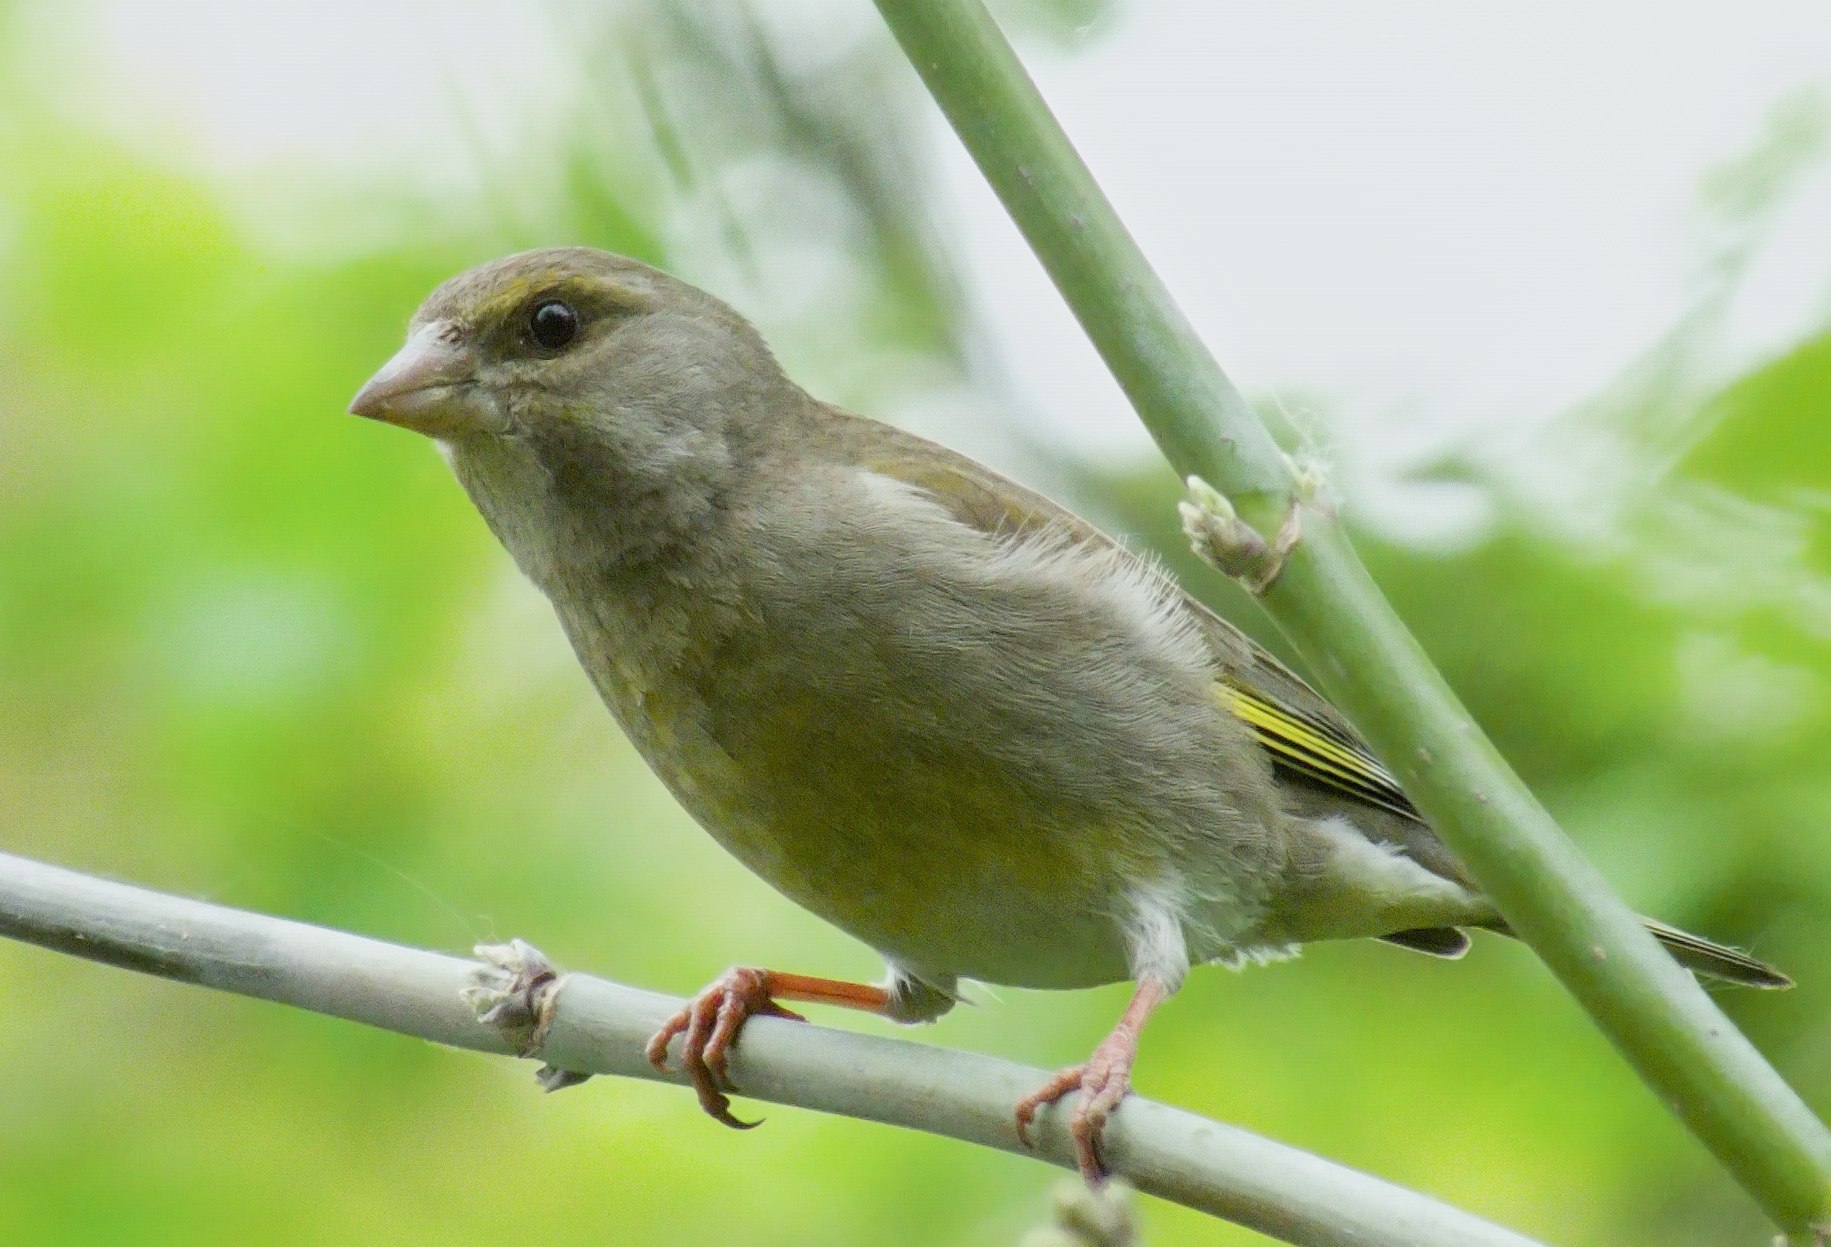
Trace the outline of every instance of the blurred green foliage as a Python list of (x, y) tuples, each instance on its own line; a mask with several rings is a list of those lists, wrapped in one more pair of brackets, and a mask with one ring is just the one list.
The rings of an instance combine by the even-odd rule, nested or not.
[[(879, 41), (811, 70), (785, 70), (735, 7), (608, 23), (606, 41), (652, 71), (628, 96), (583, 96), (584, 139), (553, 156), (511, 221), (402, 190), (324, 196), (365, 243), (332, 254), (278, 246), (249, 224), (223, 181), (72, 119), (9, 80), (0, 96), (0, 843), (6, 850), (194, 895), (440, 949), (522, 934), (566, 964), (683, 992), (734, 961), (873, 977), (873, 957), (748, 877), (677, 811), (594, 702), (552, 623), (423, 442), (339, 414), (429, 286), (455, 269), (533, 242), (594, 241), (748, 292), (798, 375), (818, 391), (879, 411), (936, 382), (997, 385), (976, 362), (903, 123), (915, 97)], [(1454, 549), (1417, 550), (1365, 532), (1363, 546), (1385, 588), (1511, 759), (1636, 905), (1753, 949), (1798, 974), (1793, 994), (1725, 993), (1724, 1004), (1813, 1104), (1831, 1106), (1831, 696), (1831, 335), (1676, 406), (1630, 387), (1530, 449), (1540, 480), (1476, 461), (1445, 466), (1445, 479), (1480, 496), (1489, 520)], [(656, 1243), (1010, 1244), (1039, 1219), (1053, 1171), (955, 1143), (779, 1109), (755, 1135), (717, 1129), (678, 1090), (608, 1081), (540, 1098), (528, 1068), (0, 944), (0, 1242), (21, 1244)], [(1199, 974), (1146, 1038), (1141, 1091), (1321, 1152), (1564, 1244), (1761, 1242), (1759, 1218), (1520, 948), (1486, 939), (1466, 963), (1448, 966), (1375, 945), (1313, 948), (1296, 966)], [(1117, 1015), (1124, 988), (1066, 995), (1001, 991), (917, 1037), (1053, 1066), (1081, 1056)], [(835, 205), (846, 303), (770, 304), (772, 250), (794, 236), (773, 191), (792, 183)], [(1079, 503), (1124, 529), (1167, 535), (1173, 486), (1159, 465), (1073, 468)], [(1145, 1200), (1146, 1242), (1244, 1244), (1256, 1236)], [(1055, 6), (1057, 30), (1074, 31), (1099, 6)], [(1019, 475), (1064, 475), (1064, 464), (1009, 463)], [(1179, 562), (1191, 582), (1225, 600), (1228, 588)], [(603, 151), (606, 127), (647, 138)]]

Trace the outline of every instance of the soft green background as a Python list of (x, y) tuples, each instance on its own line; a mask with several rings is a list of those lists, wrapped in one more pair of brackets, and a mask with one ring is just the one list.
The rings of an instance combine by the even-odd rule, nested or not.
[[(586, 240), (652, 258), (746, 295), (812, 388), (869, 410), (893, 410), (936, 387), (996, 392), (995, 362), (975, 361), (908, 137), (914, 87), (881, 43), (787, 79), (751, 39), (661, 11), (604, 20), (598, 50), (624, 53), (618, 91), (584, 91), (479, 192), (311, 191), (312, 244), (249, 224), (288, 200), (284, 169), (229, 179), (82, 121), (43, 62), (0, 61), (0, 848), (184, 893), (445, 950), (522, 934), (568, 965), (682, 992), (733, 961), (874, 977), (873, 958), (746, 876), (676, 811), (589, 695), (542, 603), (513, 573), (427, 445), (339, 413), (431, 283), (462, 266), (531, 243)], [(1723, 993), (1723, 1004), (1814, 1106), (1831, 1109), (1831, 541), (1831, 336), (1801, 342), (1725, 388), (1687, 380), (1773, 204), (1823, 147), (1819, 114), (1802, 109), (1710, 188), (1702, 205), (1734, 243), (1666, 344), (1623, 367), (1620, 384), (1507, 457), (1536, 471), (1503, 473), (1481, 454), (1442, 463), (1427, 483), (1490, 517), (1459, 544), (1417, 550), (1366, 533), (1363, 548), (1394, 600), (1510, 758), (1634, 904), (1771, 957), (1802, 980), (1792, 994)], [(1051, 1170), (956, 1143), (779, 1109), (752, 1135), (717, 1129), (676, 1089), (609, 1081), (541, 1098), (526, 1067), (0, 944), (0, 1242), (11, 1244), (631, 1243), (1008, 1244), (1041, 1218)], [(1485, 938), (1467, 962), (1448, 966), (1375, 945), (1314, 948), (1295, 966), (1197, 974), (1145, 1041), (1141, 1091), (1366, 1168), (1562, 1244), (1763, 1242), (1757, 1216), (1521, 948)], [(1002, 990), (916, 1037), (1054, 1066), (1085, 1054), (1123, 1004), (1121, 988), (1063, 996)], [(1166, 545), (1173, 485), (1159, 463), (1079, 463), (1012, 452), (1002, 466), (1061, 488), (1112, 525)], [(769, 212), (797, 213), (796, 185), (840, 206), (844, 306), (774, 305)], [(1147, 1207), (1151, 1243), (1260, 1241), (1177, 1209)], [(1085, 5), (1006, 6), (1034, 38), (1076, 26)], [(1225, 603), (1228, 590), (1179, 563), (1193, 584)]]

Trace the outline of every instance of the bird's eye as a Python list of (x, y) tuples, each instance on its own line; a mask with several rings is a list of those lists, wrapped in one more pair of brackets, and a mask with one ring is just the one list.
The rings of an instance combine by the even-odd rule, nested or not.
[(547, 350), (558, 350), (569, 344), (577, 335), (579, 328), (579, 316), (571, 306), (561, 300), (546, 300), (535, 305), (529, 313), (528, 330), (534, 342)]

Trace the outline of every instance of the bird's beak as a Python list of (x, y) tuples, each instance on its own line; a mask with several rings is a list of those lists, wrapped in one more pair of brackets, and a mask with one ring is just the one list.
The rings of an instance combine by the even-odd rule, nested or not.
[(493, 407), (477, 385), (475, 360), (449, 322), (433, 321), (416, 328), (402, 348), (357, 393), (348, 408), (352, 414), (391, 423), (438, 438), (479, 430), (493, 414)]

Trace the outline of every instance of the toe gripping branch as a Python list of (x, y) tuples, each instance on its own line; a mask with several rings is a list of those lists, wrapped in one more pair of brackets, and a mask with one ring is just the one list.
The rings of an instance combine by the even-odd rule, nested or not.
[(1322, 480), (1315, 468), (1291, 464), (1297, 483), (1282, 523), (1270, 542), (1238, 515), (1230, 500), (1200, 477), (1192, 475), (1185, 479), (1186, 496), (1177, 506), (1185, 533), (1195, 554), (1218, 571), (1241, 582), (1254, 596), (1262, 596), (1277, 580), (1291, 551), (1299, 544), (1302, 535), (1301, 508), (1321, 495)]
[[(667, 1073), (670, 1042), (680, 1036), (679, 1066), (708, 1114), (726, 1125), (745, 1130), (759, 1123), (741, 1121), (729, 1112), (729, 1057), (747, 1019), (758, 1016), (803, 1021), (802, 1016), (778, 1002), (785, 1000), (844, 1006), (907, 1022), (933, 1019), (954, 1003), (950, 992), (895, 981), (883, 987), (738, 966), (726, 972), (669, 1018), (648, 1042), (644, 1055), (657, 1070)], [(501, 1034), (522, 1058), (541, 1058), (568, 975), (559, 974), (542, 952), (518, 938), (506, 944), (476, 946), (480, 962), (463, 994), (481, 1022)], [(536, 1078), (545, 1091), (558, 1090), (587, 1080), (591, 1075), (543, 1065)]]
[(748, 967), (730, 968), (663, 1024), (645, 1048), (647, 1059), (657, 1070), (667, 1072), (670, 1041), (681, 1036), (680, 1067), (697, 1093), (702, 1109), (716, 1120), (732, 1128), (749, 1129), (760, 1123), (740, 1120), (731, 1113), (728, 1091), (736, 1089), (729, 1075), (729, 1057), (748, 1018), (762, 1016), (805, 1022), (803, 1016), (779, 1003), (783, 1000), (841, 1006), (895, 1017), (899, 999), (888, 988)]
[(1079, 1096), (1070, 1115), (1069, 1127), (1079, 1171), (1088, 1186), (1099, 1187), (1109, 1174), (1103, 1143), (1107, 1122), (1131, 1091), (1130, 1073), (1136, 1060), (1140, 1035), (1151, 1014), (1172, 992), (1159, 978), (1141, 978), (1127, 1009), (1110, 1034), (1096, 1047), (1088, 1062), (1063, 1069), (1014, 1107), (1017, 1138), (1027, 1147), (1033, 1147), (1032, 1128), (1040, 1110), (1078, 1092)]
[[(559, 997), (570, 976), (558, 973), (542, 952), (518, 938), (502, 945), (477, 945), (473, 951), (482, 963), (473, 974), (474, 982), (462, 995), (475, 1011), (480, 1022), (500, 1032), (523, 1058), (539, 1058), (553, 1023)], [(556, 1091), (585, 1081), (592, 1076), (543, 1064), (535, 1078), (544, 1091)]]
[(668, 1071), (668, 1045), (677, 1036), (684, 1036), (680, 1057), (681, 1068), (696, 1091), (702, 1110), (722, 1124), (738, 1129), (752, 1129), (761, 1122), (741, 1120), (731, 1113), (727, 1090), (735, 1089), (728, 1072), (729, 1052), (746, 1020), (753, 1016), (769, 1016), (800, 1021), (805, 1018), (775, 1002), (771, 972), (747, 967), (729, 970), (667, 1021), (649, 1040), (645, 1054), (657, 1071)]

